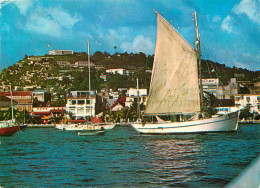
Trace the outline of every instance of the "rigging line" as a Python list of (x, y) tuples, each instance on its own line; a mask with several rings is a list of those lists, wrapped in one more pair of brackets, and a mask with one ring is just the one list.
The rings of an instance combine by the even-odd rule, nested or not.
[[(202, 47), (204, 50), (203, 55), (204, 53), (204, 57), (208, 57), (206, 55), (206, 50), (204, 45), (202, 41), (201, 43)], [(209, 62), (208, 64), (208, 59), (206, 59), (206, 63), (208, 70), (209, 74), (210, 73)], [(211, 73), (209, 76), (211, 77)]]
[[(215, 69), (216, 76), (219, 78), (220, 78), (222, 74), (221, 73), (219, 69), (217, 68), (217, 64), (215, 67), (211, 61), (209, 61), (212, 68)], [(201, 43), (203, 48), (204, 48), (204, 52), (206, 55), (206, 49), (203, 43)], [(223, 87), (223, 83), (221, 82), (220, 83)], [(206, 64), (208, 61), (209, 60), (206, 60)], [(210, 56), (210, 51), (209, 54)], [(220, 79), (219, 80), (220, 82)]]

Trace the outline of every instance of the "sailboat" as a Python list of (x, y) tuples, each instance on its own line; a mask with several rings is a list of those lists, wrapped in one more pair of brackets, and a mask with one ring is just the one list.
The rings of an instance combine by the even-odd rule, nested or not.
[(12, 118), (11, 120), (1, 121), (0, 122), (0, 136), (11, 136), (16, 133), (16, 132), (20, 130), (19, 125), (16, 124), (14, 118), (13, 103), (12, 94), (11, 85), (10, 85), (11, 101), (12, 114)]
[[(87, 123), (79, 125), (77, 124), (62, 124), (55, 127), (58, 129), (60, 129), (68, 131), (81, 131), (80, 135), (84, 135), (82, 132), (87, 132), (85, 135), (89, 135), (92, 133), (90, 133), (91, 131), (94, 136), (96, 131), (98, 135), (99, 134), (105, 130), (113, 129), (116, 125), (111, 123), (104, 122), (100, 122), (98, 123)], [(89, 78), (89, 97), (91, 97), (91, 87), (90, 64), (90, 43), (89, 38), (87, 43), (88, 45), (88, 60)], [(92, 100), (90, 100), (90, 119), (92, 116)]]
[[(148, 97), (147, 104), (145, 109), (144, 116), (156, 116), (157, 120), (157, 123), (147, 123), (139, 119), (136, 123), (132, 124), (132, 127), (141, 134), (167, 134), (212, 132), (233, 131), (237, 130), (239, 111), (220, 116), (213, 116), (210, 118), (204, 118), (202, 111), (203, 107), (203, 96), (200, 63), (200, 37), (198, 29), (197, 14), (198, 13), (194, 12), (197, 39), (195, 43), (197, 49), (195, 49), (176, 31), (172, 25), (157, 12), (155, 11), (157, 18), (157, 36), (152, 74), (150, 86), (150, 91)], [(193, 117), (186, 121), (174, 122), (165, 121), (158, 116), (162, 115), (193, 115)]]

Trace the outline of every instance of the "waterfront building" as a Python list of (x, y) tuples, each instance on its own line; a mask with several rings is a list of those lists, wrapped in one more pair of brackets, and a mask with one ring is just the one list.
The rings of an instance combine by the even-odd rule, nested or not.
[(214, 95), (215, 96), (216, 96), (216, 92), (219, 87), (219, 78), (204, 78), (206, 79), (202, 79), (203, 91), (207, 92)]
[(73, 54), (73, 50), (50, 50), (48, 54), (51, 55), (69, 55)]
[(37, 123), (44, 124), (52, 123), (54, 121), (58, 121), (54, 119), (57, 118), (59, 122), (55, 122), (57, 123), (61, 122), (62, 119), (64, 115), (65, 111), (66, 108), (61, 106), (62, 107), (52, 107), (46, 106), (42, 107), (42, 106), (40, 107), (33, 107), (32, 117), (33, 116), (35, 120), (36, 118)]
[(230, 99), (218, 99), (213, 102), (212, 107), (217, 110), (217, 114), (225, 114), (234, 112), (239, 110), (240, 109), (235, 106), (234, 100)]
[(12, 99), (17, 102), (17, 107), (18, 111), (22, 111), (27, 110), (28, 112), (32, 112), (33, 103), (33, 99), (31, 93), (32, 92), (26, 91), (13, 91), (11, 95), (11, 92), (0, 92), (0, 96), (4, 96), (9, 98), (9, 99), (13, 98)]
[(239, 95), (235, 95), (235, 106), (240, 109), (247, 108), (245, 107), (249, 108), (251, 113), (255, 113), (260, 114), (260, 94), (237, 94)]
[[(0, 111), (8, 111), (12, 104), (11, 103), (11, 99), (5, 96), (0, 96)], [(13, 101), (14, 110), (15, 109), (17, 109), (17, 106), (18, 102), (17, 101)]]
[(67, 97), (66, 110), (67, 112), (72, 114), (72, 118), (73, 117), (76, 119), (87, 119), (91, 117), (95, 116), (96, 102), (96, 96), (95, 91), (86, 91), (71, 91)]
[(216, 91), (216, 97), (219, 99), (231, 99), (236, 95), (238, 94), (239, 90), (239, 86), (237, 82), (236, 83), (236, 78), (230, 78), (230, 80), (228, 84), (228, 85), (219, 86)]
[(32, 96), (34, 100), (36, 97), (38, 101), (41, 102), (46, 102), (51, 100), (51, 94), (47, 91), (49, 90), (35, 90), (32, 92)]

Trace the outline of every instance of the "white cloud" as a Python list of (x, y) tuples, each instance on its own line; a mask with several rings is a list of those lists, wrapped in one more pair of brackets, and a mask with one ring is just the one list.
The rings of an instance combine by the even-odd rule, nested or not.
[(32, 13), (27, 21), (26, 28), (27, 30), (35, 32), (41, 34), (48, 35), (52, 36), (57, 37), (61, 35), (61, 31), (62, 29), (60, 25), (50, 18), (49, 19), (48, 15), (44, 14), (41, 12), (35, 12), (33, 13)]
[(31, 0), (18, 0), (14, 1), (16, 5), (19, 9), (21, 14), (24, 15), (27, 13), (28, 9), (32, 7), (33, 5), (33, 1)]
[(231, 17), (228, 15), (222, 22), (221, 26), (222, 30), (227, 31), (229, 33), (233, 32), (233, 30), (231, 24)]
[(214, 22), (219, 22), (221, 19), (222, 18), (218, 15), (217, 15), (213, 17), (212, 20)]
[(120, 47), (123, 51), (131, 52), (136, 53), (143, 52), (147, 54), (152, 54), (154, 51), (154, 45), (149, 37), (145, 37), (142, 35), (137, 35), (132, 42), (123, 42)]
[(6, 5), (12, 1), (15, 1), (13, 0), (0, 0), (0, 9), (5, 5)]
[(249, 18), (251, 20), (256, 23), (260, 24), (260, 0), (242, 0), (239, 4), (235, 5), (232, 10), (237, 14), (246, 14)]
[(70, 29), (81, 19), (79, 18), (73, 17), (68, 13), (63, 10), (58, 8), (58, 7), (54, 8), (50, 8), (36, 7), (33, 12), (32, 11), (28, 17), (28, 19), (25, 28), (30, 31), (37, 32), (35, 33), (43, 34), (55, 37), (59, 37), (63, 34), (61, 33), (66, 33), (68, 29)]
[(102, 31), (102, 26), (95, 26), (97, 27), (93, 28), (97, 33), (97, 35), (100, 41), (105, 41), (108, 46), (112, 47), (117, 46), (123, 41), (127, 40), (129, 36), (131, 36), (132, 35), (131, 30), (127, 27), (120, 27), (113, 29), (107, 29), (107, 31)]
[(80, 19), (81, 18), (73, 17), (68, 13), (64, 11), (61, 9), (54, 7), (56, 8), (51, 7), (53, 8), (46, 9), (47, 13), (52, 16), (52, 19), (57, 23), (66, 28), (72, 28), (76, 22), (77, 23)]

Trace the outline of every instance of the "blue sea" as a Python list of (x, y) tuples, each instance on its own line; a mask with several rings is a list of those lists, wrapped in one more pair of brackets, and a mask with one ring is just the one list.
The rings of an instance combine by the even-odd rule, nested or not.
[(225, 133), (217, 133), (158, 136), (143, 136), (138, 134), (129, 126), (118, 126), (113, 129), (102, 136), (77, 136), (76, 132), (69, 132), (57, 130), (53, 128), (29, 128), (23, 131), (17, 133), (11, 137), (0, 137), (0, 187), (115, 187), (222, 187), (227, 184), (234, 178), (256, 158), (259, 154), (260, 138), (259, 140), (260, 124), (249, 124), (247, 125), (239, 125), (239, 129), (237, 132)]

